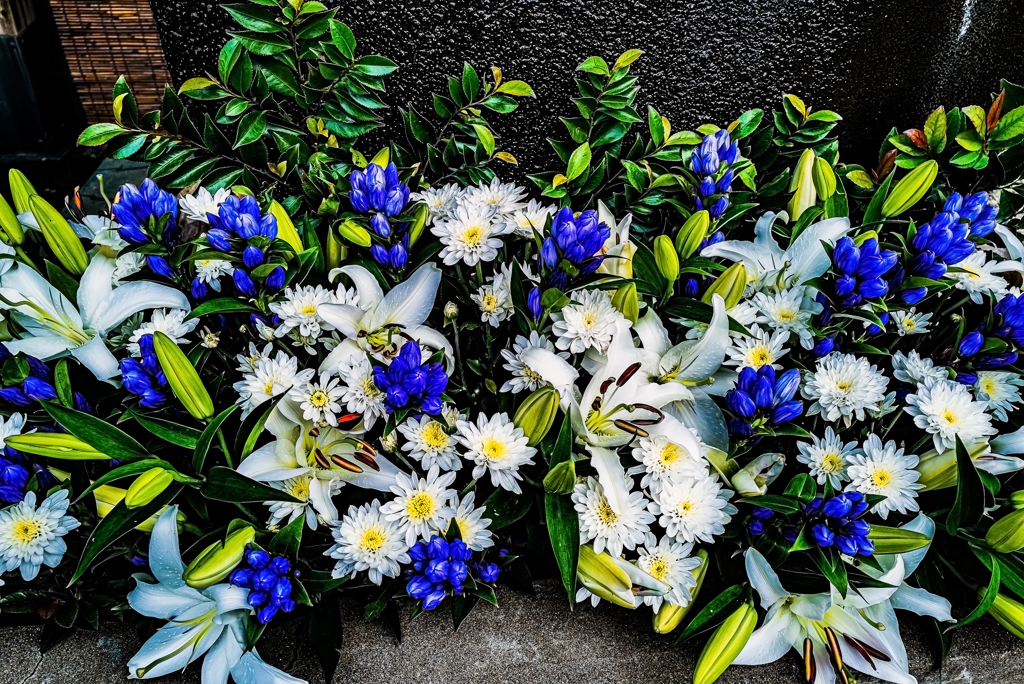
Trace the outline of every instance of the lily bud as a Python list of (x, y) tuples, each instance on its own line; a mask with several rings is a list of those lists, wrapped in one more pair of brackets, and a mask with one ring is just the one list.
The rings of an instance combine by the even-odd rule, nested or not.
[(196, 557), (186, 568), (183, 574), (183, 580), (190, 586), (197, 589), (202, 589), (218, 583), (227, 578), (237, 565), (241, 562), (248, 544), (252, 542), (255, 536), (255, 529), (249, 526), (245, 526), (229, 535), (224, 542), (217, 541), (209, 546)]
[(815, 164), (815, 156), (813, 150), (805, 149), (797, 163), (796, 169), (792, 178), (790, 189), (794, 193), (787, 206), (788, 213), (793, 221), (798, 220), (801, 214), (816, 203), (817, 195), (813, 178), (813, 172)]
[(1021, 603), (998, 592), (995, 600), (987, 612), (998, 622), (1012, 634), (1020, 639), (1024, 639), (1024, 607)]
[(303, 251), (303, 247), (302, 242), (293, 222), (285, 209), (277, 200), (273, 200), (270, 205), (269, 209), (269, 213), (275, 217), (277, 224), (277, 237), (286, 242), (294, 251), (297, 254)]
[(164, 468), (155, 467), (143, 473), (130, 485), (125, 496), (125, 504), (130, 509), (142, 507), (150, 503), (172, 483), (173, 477), (172, 472)]
[(682, 226), (676, 236), (675, 247), (681, 258), (686, 259), (694, 253), (706, 236), (710, 221), (710, 216), (706, 210), (702, 210), (691, 215)]
[(686, 616), (694, 604), (703, 582), (708, 566), (708, 555), (705, 549), (700, 549), (696, 554), (701, 562), (692, 572), (697, 584), (690, 593), (690, 599), (685, 606), (674, 605), (664, 601), (653, 619), (653, 627), (655, 632), (662, 634), (668, 634), (678, 627), (681, 622)]
[[(107, 516), (116, 505), (124, 499), (128, 491), (124, 489), (108, 485), (103, 485), (93, 490), (97, 514), (101, 519)], [(167, 505), (133, 528), (145, 533), (151, 533), (159, 516), (167, 509)], [(184, 514), (179, 511), (176, 517), (179, 523), (185, 522), (186, 518)]]
[(589, 544), (579, 547), (579, 560), (577, 570), (577, 578), (581, 584), (593, 594), (622, 607), (633, 609), (638, 605), (635, 597), (649, 595), (660, 596), (670, 592), (670, 587), (627, 561), (612, 557), (607, 551), (597, 554)]
[(658, 270), (670, 283), (674, 283), (678, 279), (680, 266), (679, 261), (679, 256), (670, 238), (666, 235), (659, 235), (654, 242), (653, 249)]
[(743, 497), (751, 497), (765, 495), (768, 486), (782, 473), (786, 458), (780, 453), (767, 453), (760, 456), (735, 473), (730, 480), (735, 491)]
[(881, 210), (881, 215), (886, 218), (898, 215), (908, 210), (925, 196), (936, 178), (938, 171), (938, 164), (936, 160), (928, 160), (912, 170), (897, 183), (883, 203)]
[(80, 240), (66, 219), (51, 205), (42, 198), (37, 195), (29, 198), (29, 204), (32, 212), (48, 245), (58, 260), (70, 274), (80, 277), (85, 271), (89, 263), (89, 258)]
[(24, 239), (24, 231), (14, 211), (4, 198), (0, 195), (0, 240), (9, 245), (18, 245), (22, 243)]
[(829, 198), (835, 193), (837, 184), (835, 174), (831, 166), (828, 161), (820, 157), (816, 157), (814, 167), (812, 173), (812, 178), (815, 190), (818, 196), (824, 200)]
[(1024, 490), (1019, 490), (1012, 493), (1010, 497), (1010, 501), (1015, 510), (1024, 510)]
[[(940, 453), (933, 449), (926, 452), (920, 456), (918, 464), (915, 469), (919, 474), (918, 484), (924, 485), (920, 491), (928, 491), (954, 487), (957, 483), (957, 466), (955, 449), (950, 449)], [(987, 451), (989, 445), (984, 441), (965, 444), (971, 458), (975, 460)]]
[(907, 529), (872, 524), (868, 533), (868, 538), (874, 545), (874, 554), (902, 554), (929, 546), (930, 539), (927, 535)]
[(34, 432), (29, 434), (13, 435), (5, 439), (6, 445), (18, 451), (35, 455), (68, 460), (109, 460), (108, 456), (70, 434), (59, 433)]
[(568, 494), (573, 491), (576, 483), (576, 474), (574, 462), (571, 459), (561, 462), (551, 468), (544, 478), (543, 482), (545, 490), (549, 493), (563, 495)]
[(617, 289), (611, 300), (612, 306), (617, 310), (628, 320), (635, 325), (639, 317), (639, 303), (637, 289), (635, 283), (628, 283)]
[(19, 214), (31, 211), (30, 198), (38, 194), (32, 184), (22, 172), (16, 169), (10, 169), (9, 174), (9, 183), (11, 190), (15, 211)]
[(352, 221), (345, 221), (338, 228), (341, 237), (359, 246), (368, 247), (372, 244), (372, 239), (369, 232), (363, 227)]
[(325, 258), (325, 263), (326, 267), (329, 271), (339, 267), (345, 259), (347, 255), (347, 248), (340, 240), (333, 230), (328, 230)]
[(192, 364), (182, 350), (168, 337), (163, 333), (158, 331), (153, 334), (154, 348), (161, 367), (174, 394), (190, 414), (198, 420), (207, 420), (215, 414), (212, 400), (206, 388)]
[(410, 246), (414, 245), (421, 235), (426, 225), (426, 222), (429, 216), (429, 208), (425, 203), (421, 203), (417, 208), (414, 215), (414, 219), (409, 229), (409, 242)]
[(1013, 553), (1024, 548), (1024, 510), (1015, 510), (994, 523), (989, 529), (985, 536), (985, 540), (994, 551), (1001, 553)]
[(554, 387), (546, 386), (537, 389), (526, 398), (515, 413), (513, 420), (514, 424), (522, 430), (528, 439), (528, 445), (534, 446), (543, 440), (550, 429), (559, 410), (560, 404), (560, 397), (558, 392)]
[(736, 262), (722, 273), (718, 277), (705, 292), (701, 299), (704, 304), (712, 304), (714, 295), (719, 294), (724, 300), (727, 311), (737, 305), (741, 299), (747, 286), (747, 272), (742, 263)]
[(757, 621), (757, 615), (752, 603), (745, 603), (730, 615), (715, 631), (700, 654), (694, 673), (693, 684), (712, 684), (728, 667), (737, 657), (751, 636)]

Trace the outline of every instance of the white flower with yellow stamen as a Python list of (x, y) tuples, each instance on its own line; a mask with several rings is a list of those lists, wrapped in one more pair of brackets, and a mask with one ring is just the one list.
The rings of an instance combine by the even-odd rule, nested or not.
[(986, 252), (977, 249), (973, 254), (956, 264), (946, 273), (945, 277), (956, 281), (956, 288), (965, 291), (976, 305), (982, 303), (982, 295), (1001, 295), (1007, 292), (1009, 285), (1007, 281), (998, 274), (1011, 271), (1021, 272), (1024, 268), (1020, 262), (1011, 260), (994, 261), (986, 261)]
[(204, 327), (200, 344), (207, 349), (214, 349), (219, 346), (220, 338), (220, 334), (209, 330), (209, 328)]
[(750, 328), (753, 336), (742, 336), (735, 339), (732, 346), (727, 350), (728, 358), (724, 365), (735, 366), (738, 371), (748, 367), (756, 370), (765, 365), (771, 365), (777, 369), (781, 369), (781, 365), (776, 362), (789, 351), (783, 345), (788, 341), (790, 334), (788, 330), (784, 330), (773, 333), (762, 330), (756, 324)]
[(846, 471), (849, 464), (849, 456), (856, 452), (857, 445), (856, 441), (844, 443), (831, 427), (826, 427), (824, 439), (811, 435), (812, 443), (798, 442), (799, 455), (796, 460), (808, 466), (811, 475), (821, 486), (828, 480), (834, 488), (838, 489), (843, 481), (848, 479)]
[(410, 201), (414, 202), (419, 201), (426, 204), (431, 220), (442, 219), (450, 217), (456, 206), (462, 191), (458, 184), (451, 183), (443, 186), (431, 188), (410, 195)]
[(527, 206), (513, 213), (510, 220), (514, 225), (517, 234), (525, 238), (532, 238), (535, 232), (542, 233), (549, 217), (555, 213), (556, 207), (541, 205), (536, 199), (531, 199)]
[(231, 195), (231, 189), (223, 188), (211, 193), (206, 187), (200, 187), (194, 194), (190, 194), (180, 198), (179, 203), (182, 212), (188, 220), (209, 223), (208, 214), (218, 214), (219, 208)]
[(170, 338), (174, 343), (180, 345), (190, 341), (185, 336), (193, 331), (198, 323), (198, 319), (184, 320), (189, 312), (179, 309), (168, 310), (158, 309), (152, 312), (150, 321), (142, 324), (131, 335), (126, 349), (135, 357), (141, 357), (139, 341), (143, 336), (157, 332), (162, 332)]
[(974, 400), (967, 388), (959, 383), (948, 381), (930, 381), (919, 386), (917, 393), (906, 396), (907, 406), (903, 409), (914, 418), (915, 425), (932, 435), (936, 451), (943, 452), (955, 448), (955, 436), (966, 442), (983, 439), (998, 432), (991, 424), (991, 418), (985, 411), (986, 405)]
[(253, 409), (264, 402), (289, 390), (293, 387), (305, 384), (313, 377), (315, 371), (311, 369), (298, 370), (298, 360), (282, 351), (278, 351), (277, 356), (272, 358), (262, 358), (256, 362), (252, 372), (243, 374), (243, 379), (233, 385), (234, 389), (240, 394), (237, 402), (243, 406), (243, 417), (247, 416)]
[(758, 312), (756, 322), (778, 331), (787, 331), (797, 336), (802, 347), (810, 350), (814, 345), (814, 338), (810, 326), (811, 317), (822, 310), (821, 304), (806, 296), (802, 287), (798, 287), (787, 290), (783, 290), (771, 295), (761, 292), (756, 293), (752, 301)]
[(574, 354), (584, 353), (590, 347), (602, 354), (606, 353), (619, 320), (623, 319), (622, 314), (612, 306), (611, 295), (601, 290), (579, 290), (572, 294), (573, 302), (554, 315), (555, 321), (552, 327), (552, 332), (557, 338), (556, 345), (559, 350), (567, 350)]
[(381, 507), (381, 511), (389, 521), (396, 521), (400, 529), (405, 535), (406, 545), (411, 546), (420, 538), (429, 540), (434, 533), (443, 527), (445, 522), (451, 520), (455, 512), (448, 503), (457, 496), (456, 490), (446, 488), (455, 480), (456, 472), (449, 472), (441, 475), (438, 466), (430, 469), (425, 477), (421, 478), (415, 474), (398, 473), (395, 484), (390, 488), (396, 497)]
[(992, 371), (978, 371), (977, 380), (973, 386), (976, 399), (981, 403), (1000, 421), (1008, 420), (1007, 412), (1014, 410), (1013, 404), (1021, 402), (1020, 386), (1024, 385), (1024, 379), (1019, 375), (1015, 373)]
[(418, 419), (409, 418), (399, 426), (398, 430), (406, 440), (402, 447), (402, 451), (408, 452), (408, 456), (421, 463), (422, 467), (426, 470), (436, 466), (443, 471), (454, 471), (462, 468), (462, 460), (456, 450), (456, 441), (439, 421), (425, 414)]
[(514, 307), (508, 281), (502, 273), (498, 273), (479, 289), (476, 294), (471, 295), (471, 299), (478, 305), (481, 313), (481, 321), (497, 328), (502, 320), (514, 312)]
[(713, 543), (713, 537), (724, 532), (724, 526), (730, 522), (731, 516), (738, 511), (728, 500), (734, 492), (723, 488), (717, 480), (709, 475), (698, 477), (686, 477), (677, 482), (667, 483), (648, 506), (649, 511), (659, 517), (659, 524), (666, 530), (666, 534), (681, 543), (698, 540)]
[(933, 314), (929, 313), (917, 313), (916, 308), (911, 308), (910, 311), (896, 311), (891, 314), (891, 319), (895, 325), (895, 330), (900, 337), (917, 334), (924, 334), (928, 332), (928, 323)]
[(385, 393), (378, 388), (373, 380), (373, 366), (366, 357), (355, 357), (342, 362), (338, 367), (338, 372), (341, 379), (345, 384), (341, 398), (346, 404), (347, 411), (362, 414), (364, 426), (367, 430), (372, 428), (377, 419), (386, 416), (386, 409), (384, 405)]
[(916, 499), (918, 490), (924, 486), (917, 482), (919, 474), (915, 469), (919, 460), (916, 455), (905, 455), (903, 449), (898, 447), (894, 441), (884, 443), (872, 433), (864, 443), (859, 453), (851, 454), (848, 458), (850, 464), (847, 471), (851, 481), (846, 487), (846, 491), (856, 491), (866, 495), (878, 495), (887, 497), (871, 509), (885, 520), (890, 511), (897, 511), (902, 514), (919, 510)]
[(202, 282), (208, 285), (215, 291), (219, 292), (221, 288), (219, 279), (226, 276), (230, 276), (234, 273), (234, 268), (230, 261), (211, 259), (204, 259), (194, 261), (196, 273), (196, 278)]
[(638, 547), (639, 557), (636, 563), (638, 567), (656, 579), (670, 586), (672, 591), (662, 596), (644, 596), (643, 601), (657, 612), (665, 601), (672, 605), (687, 606), (691, 600), (690, 590), (696, 587), (697, 581), (693, 573), (701, 563), (700, 558), (692, 556), (693, 543), (681, 544), (664, 535), (659, 541), (652, 532), (648, 532), (645, 546)]
[(466, 187), (462, 203), (486, 207), (492, 212), (498, 215), (512, 213), (526, 206), (520, 201), (526, 193), (525, 188), (517, 186), (513, 183), (502, 183), (496, 176), (489, 184), (480, 183), (476, 186)]
[(631, 492), (625, 505), (617, 512), (611, 507), (600, 483), (594, 477), (588, 477), (586, 482), (577, 484), (572, 494), (572, 500), (579, 515), (581, 544), (592, 540), (595, 552), (600, 553), (606, 549), (614, 557), (622, 555), (623, 549), (633, 550), (646, 539), (650, 524), (656, 519), (647, 509), (648, 502), (640, 491)]
[(341, 406), (338, 402), (344, 392), (343, 388), (339, 387), (339, 378), (324, 373), (319, 376), (319, 382), (308, 382), (304, 385), (295, 386), (289, 392), (289, 398), (299, 404), (304, 418), (316, 425), (325, 425), (338, 426), (337, 414), (341, 413)]
[(519, 472), (520, 466), (532, 464), (536, 449), (528, 445), (528, 439), (521, 428), (515, 426), (505, 413), (496, 414), (489, 419), (481, 412), (474, 423), (460, 419), (457, 424), (456, 440), (469, 450), (464, 456), (467, 460), (472, 460), (476, 465), (472, 473), (474, 480), (480, 479), (486, 472), (490, 472), (491, 484), (521, 495), (521, 489), (517, 481), (521, 479)]
[(63, 536), (81, 524), (74, 518), (66, 514), (69, 503), (68, 491), (63, 489), (46, 499), (36, 508), (36, 493), (29, 491), (21, 502), (0, 511), (0, 572), (10, 572), (18, 568), (24, 581), (31, 581), (38, 575), (41, 566), (56, 567), (60, 562), (67, 549)]
[(281, 321), (275, 332), (276, 337), (283, 337), (296, 330), (301, 337), (314, 339), (320, 336), (322, 329), (330, 330), (334, 328), (319, 315), (319, 309), (323, 304), (336, 303), (333, 291), (318, 285), (314, 286), (300, 286), (286, 289), (284, 295), (286, 300), (270, 303), (271, 311), (279, 316)]
[[(531, 331), (529, 338), (517, 334), (511, 350), (503, 349), (501, 353), (506, 362), (503, 367), (511, 373), (513, 377), (502, 385), (499, 391), (516, 393), (527, 391), (531, 392), (541, 387), (549, 384), (540, 373), (530, 367), (524, 359), (524, 352), (531, 348), (545, 349), (556, 354), (554, 344), (536, 331)], [(558, 356), (565, 359), (570, 355), (566, 352), (557, 352)]]
[(111, 284), (115, 287), (120, 284), (120, 280), (140, 272), (146, 264), (146, 260), (145, 255), (137, 252), (132, 252), (119, 255), (116, 260), (116, 265), (111, 276)]
[[(270, 482), (271, 486), (285, 492), (298, 499), (302, 503), (280, 501), (268, 502), (268, 506), (271, 514), (268, 524), (269, 528), (281, 527), (291, 522), (301, 515), (305, 516), (306, 525), (312, 530), (317, 530), (319, 518), (316, 511), (310, 501), (310, 484), (313, 477), (311, 473), (306, 474), (280, 481)], [(330, 496), (336, 495), (340, 490), (343, 483), (339, 480), (333, 480), (331, 484)]]
[[(648, 489), (652, 495), (661, 491), (665, 483), (676, 482), (687, 476), (693, 477), (702, 476), (707, 473), (707, 465), (702, 452), (691, 453), (690, 449), (664, 435), (651, 435), (647, 438), (641, 438), (638, 443), (632, 450), (632, 456), (642, 464), (632, 468), (627, 472), (631, 475), (643, 473), (641, 487)], [(680, 429), (686, 430), (694, 436), (689, 446), (700, 443), (695, 431), (684, 426)]]
[(258, 349), (254, 343), (250, 342), (247, 353), (240, 354), (235, 357), (239, 365), (236, 369), (243, 374), (253, 372), (261, 360), (269, 359), (273, 352), (273, 344), (268, 342), (262, 349)]
[(892, 356), (893, 374), (896, 379), (909, 384), (921, 384), (929, 380), (944, 380), (948, 378), (946, 368), (939, 366), (935, 366), (931, 358), (923, 357), (914, 349), (905, 355), (898, 351)]
[(366, 571), (370, 581), (380, 586), (384, 577), (396, 578), (400, 571), (400, 564), (411, 562), (408, 552), (409, 546), (397, 522), (384, 518), (379, 501), (375, 499), (372, 503), (357, 507), (352, 505), (339, 524), (331, 528), (335, 543), (324, 554), (338, 560), (332, 571), (333, 578), (354, 577), (357, 572)]
[[(456, 507), (453, 519), (457, 524), (462, 541), (473, 551), (481, 551), (494, 545), (491, 532), (488, 528), (492, 520), (482, 517), (486, 512), (486, 506), (475, 507), (475, 492), (471, 491), (456, 505), (457, 499), (451, 502)], [(443, 535), (451, 521), (439, 529), (438, 533)]]
[(842, 419), (848, 427), (855, 419), (864, 421), (867, 411), (878, 411), (884, 399), (888, 379), (864, 358), (842, 353), (833, 353), (819, 360), (815, 372), (810, 374), (802, 391), (804, 398), (815, 401), (808, 410), (808, 415), (821, 414), (825, 420), (832, 422)]
[(461, 261), (468, 266), (474, 266), (481, 262), (488, 262), (494, 260), (503, 243), (499, 237), (510, 230), (504, 222), (494, 221), (494, 212), (490, 205), (462, 203), (454, 211), (450, 218), (435, 221), (430, 231), (438, 237), (444, 246), (439, 256), (447, 266), (453, 265)]

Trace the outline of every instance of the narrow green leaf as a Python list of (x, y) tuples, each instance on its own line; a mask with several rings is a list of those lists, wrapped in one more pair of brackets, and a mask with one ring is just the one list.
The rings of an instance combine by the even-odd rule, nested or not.
[[(545, 512), (551, 544), (570, 603), (575, 601), (576, 577), (580, 540), (578, 515), (569, 496), (545, 493)], [(550, 462), (552, 467), (571, 458), (572, 448), (572, 430), (570, 418), (566, 416), (563, 421)]]
[(214, 466), (207, 475), (206, 481), (201, 488), (202, 494), (209, 499), (234, 503), (261, 503), (267, 501), (282, 501), (294, 503), (305, 503), (281, 490), (274, 488), (242, 475), (234, 470), (223, 466)]
[(969, 528), (979, 521), (984, 512), (985, 488), (977, 471), (968, 451), (957, 435), (956, 440), (957, 474), (957, 489), (954, 504), (947, 517), (946, 524), (947, 532), (954, 536), (958, 529)]
[[(198, 473), (202, 472), (204, 463), (210, 446), (218, 430), (222, 424), (240, 405), (236, 404), (225, 409), (211, 420), (201, 434), (197, 442), (193, 453), (192, 464), (194, 471)], [(224, 456), (230, 458), (229, 453)]]
[(297, 557), (298, 552), (301, 542), (303, 530), (305, 526), (305, 515), (300, 515), (277, 532), (271, 541), (269, 547), (269, 551), (274, 554), (283, 555), (293, 559)]
[(202, 433), (198, 430), (161, 418), (143, 416), (134, 406), (129, 412), (132, 418), (137, 421), (140, 425), (152, 434), (169, 443), (188, 449), (194, 450)]
[(734, 609), (735, 605), (740, 602), (743, 589), (742, 585), (734, 585), (724, 590), (707, 604), (701, 611), (697, 613), (676, 639), (676, 646), (703, 629), (712, 627), (719, 622)]
[(255, 307), (247, 302), (242, 301), (232, 297), (223, 297), (202, 303), (194, 308), (184, 320), (189, 320), (206, 315), (241, 312), (254, 312), (258, 310)]
[(95, 449), (112, 458), (124, 461), (133, 461), (149, 457), (147, 450), (132, 437), (115, 426), (97, 417), (49, 401), (41, 400), (40, 402), (49, 415), (71, 434)]

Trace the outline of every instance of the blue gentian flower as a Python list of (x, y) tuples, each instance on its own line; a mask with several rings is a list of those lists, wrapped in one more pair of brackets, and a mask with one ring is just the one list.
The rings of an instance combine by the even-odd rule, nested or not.
[(790, 369), (777, 376), (774, 368), (768, 364), (756, 370), (749, 367), (742, 369), (739, 374), (736, 387), (726, 393), (726, 405), (737, 417), (729, 422), (729, 428), (737, 437), (749, 437), (753, 432), (753, 423), (777, 425), (791, 421), (802, 413), (803, 401), (793, 399), (801, 381), (798, 369)]
[(417, 342), (409, 340), (403, 345), (398, 355), (387, 368), (375, 367), (373, 371), (374, 382), (380, 390), (386, 393), (385, 408), (389, 413), (403, 409), (435, 415), (439, 414), (444, 403), (441, 397), (447, 386), (448, 377), (440, 363), (423, 364), (421, 348)]
[(374, 163), (370, 163), (365, 170), (354, 170), (349, 177), (351, 188), (349, 198), (354, 210), (359, 213), (380, 212), (391, 218), (401, 213), (408, 201), (410, 193), (408, 186), (400, 182), (397, 168), (393, 162), (382, 168)]
[(534, 321), (538, 321), (543, 313), (541, 292), (539, 287), (533, 287), (527, 297), (527, 305), (531, 316)]
[(412, 569), (408, 571), (407, 593), (413, 598), (421, 600), (423, 610), (433, 610), (449, 595), (459, 595), (463, 593), (464, 583), (471, 572), (476, 580), (489, 583), (496, 580), (499, 572), (497, 565), (490, 563), (471, 563), (472, 551), (460, 540), (455, 540), (449, 543), (443, 537), (435, 535), (428, 542), (418, 541), (409, 551), (412, 562)]
[[(728, 196), (734, 177), (734, 172), (730, 167), (739, 157), (739, 149), (737, 144), (731, 141), (730, 135), (727, 130), (722, 129), (712, 134), (705, 136), (691, 157), (690, 163), (692, 172), (702, 179), (694, 194), (694, 200), (697, 211), (707, 209), (711, 219), (721, 218), (729, 206)], [(714, 177), (721, 172), (717, 180)]]
[[(162, 241), (168, 246), (172, 245), (175, 236), (178, 213), (178, 204), (174, 196), (159, 189), (151, 179), (146, 179), (140, 188), (128, 183), (121, 187), (111, 208), (112, 215), (120, 226), (119, 233), (120, 237), (131, 244), (137, 245), (149, 242), (151, 238)], [(157, 224), (167, 216), (162, 235), (151, 234), (151, 231), (159, 230)]]
[(293, 573), (290, 561), (283, 556), (269, 554), (264, 550), (250, 548), (245, 555), (242, 564), (231, 573), (229, 581), (232, 585), (249, 589), (248, 602), (256, 611), (257, 620), (262, 624), (268, 623), (279, 611), (290, 612), (295, 608), (296, 602), (291, 598), (293, 589), (292, 578)]
[(874, 299), (885, 296), (889, 291), (889, 282), (884, 276), (897, 265), (898, 257), (894, 251), (880, 249), (876, 238), (868, 238), (859, 247), (850, 237), (844, 237), (837, 241), (833, 254), (833, 263), (839, 276), (834, 283), (834, 288), (839, 304), (843, 307), (856, 306), (866, 299)]
[(863, 495), (858, 492), (844, 492), (833, 497), (826, 502), (819, 496), (805, 507), (805, 514), (808, 518), (812, 537), (819, 547), (835, 547), (844, 554), (869, 556), (874, 552), (874, 544), (868, 537), (870, 525), (859, 518), (868, 510), (868, 505)]
[(165, 404), (170, 398), (170, 394), (165, 376), (161, 368), (154, 349), (152, 335), (146, 334), (139, 339), (141, 359), (129, 358), (122, 360), (119, 365), (122, 375), (122, 385), (131, 393), (140, 397), (140, 405), (147, 408), (156, 408)]
[(965, 357), (969, 357), (978, 353), (984, 344), (985, 340), (982, 334), (977, 329), (964, 335), (959, 346), (959, 354)]
[(550, 236), (544, 240), (541, 250), (541, 259), (545, 267), (551, 272), (548, 278), (548, 285), (562, 290), (567, 286), (568, 276), (561, 270), (559, 263), (564, 259), (575, 267), (582, 276), (595, 272), (601, 265), (604, 258), (600, 251), (610, 236), (612, 230), (604, 223), (600, 222), (596, 211), (587, 210), (574, 217), (570, 208), (564, 207), (553, 217), (550, 228)]

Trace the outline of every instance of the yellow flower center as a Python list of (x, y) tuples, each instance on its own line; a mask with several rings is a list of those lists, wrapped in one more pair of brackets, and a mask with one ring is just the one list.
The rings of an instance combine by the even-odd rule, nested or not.
[(597, 323), (597, 318), (593, 312), (588, 312), (584, 314), (583, 320), (583, 324), (586, 329), (591, 329)]
[(660, 581), (668, 574), (669, 569), (669, 565), (664, 558), (658, 557), (653, 560), (648, 571), (651, 576)]
[(907, 318), (903, 320), (903, 326), (904, 330), (909, 331), (913, 331), (916, 327), (916, 323), (913, 319)]
[(943, 419), (950, 425), (955, 425), (957, 422), (957, 418), (955, 414), (951, 411), (947, 409), (942, 415)]
[(308, 500), (309, 496), (309, 479), (297, 479), (292, 484), (288, 491), (293, 497), (303, 500)]
[(419, 523), (426, 521), (433, 515), (435, 508), (435, 503), (433, 498), (429, 493), (423, 492), (418, 492), (411, 497), (407, 503), (407, 514), (412, 521)]
[(382, 531), (377, 528), (368, 528), (363, 534), (360, 540), (359, 545), (360, 549), (366, 552), (373, 553), (379, 552), (386, 542), (386, 538)]
[(768, 347), (761, 346), (750, 349), (749, 358), (750, 362), (753, 367), (758, 368), (770, 363), (772, 359), (770, 352), (767, 348)]
[(822, 460), (820, 466), (821, 470), (831, 473), (839, 472), (842, 468), (843, 462), (839, 454), (832, 452), (825, 455)]
[(796, 320), (797, 316), (796, 312), (789, 310), (780, 310), (777, 315), (778, 318), (781, 322), (790, 323)]
[(985, 393), (990, 395), (994, 393), (996, 388), (996, 383), (990, 378), (983, 378), (981, 382), (981, 390)]
[(317, 311), (317, 307), (312, 304), (307, 304), (298, 310), (299, 312), (305, 315), (310, 316), (316, 315)]
[(263, 393), (269, 396), (273, 396), (274, 390), (275, 380), (269, 380), (266, 384), (263, 390)]
[(470, 246), (475, 246), (482, 243), (484, 230), (479, 226), (472, 226), (465, 231), (463, 235), (463, 241)]
[(376, 399), (384, 394), (375, 384), (371, 376), (367, 376), (363, 381), (361, 387), (367, 398), (372, 399)]
[(669, 442), (662, 448), (660, 456), (660, 461), (662, 465), (670, 465), (678, 460), (683, 450), (676, 443)]
[(494, 461), (502, 459), (506, 455), (507, 449), (506, 444), (494, 439), (489, 439), (484, 442), (481, 450), (484, 456), (488, 459)]
[(204, 340), (205, 344), (208, 348), (216, 348), (219, 343), (219, 339), (217, 335), (213, 333), (209, 333), (204, 336)]
[(309, 396), (309, 403), (316, 408), (321, 409), (329, 404), (330, 399), (327, 393), (322, 390), (317, 390)]
[(842, 380), (837, 383), (836, 386), (837, 389), (843, 392), (848, 392), (852, 388), (853, 384), (850, 380)]
[(692, 510), (693, 506), (692, 502), (687, 500), (685, 501), (681, 501), (678, 506), (678, 512), (681, 516), (687, 514)]
[(30, 520), (21, 520), (16, 523), (13, 530), (13, 536), (19, 543), (26, 544), (32, 544), (42, 533), (42, 528), (37, 522)]
[(450, 443), (450, 437), (444, 430), (441, 424), (436, 421), (431, 421), (422, 429), (422, 439), (426, 446), (433, 451), (441, 451), (447, 448)]
[(889, 471), (881, 470), (876, 470), (871, 477), (872, 484), (880, 487), (888, 485), (892, 480), (892, 476)]
[(489, 293), (484, 296), (481, 302), (481, 307), (484, 311), (489, 313), (494, 311), (497, 307), (498, 302), (496, 297), (493, 294)]
[(606, 500), (602, 499), (598, 506), (597, 511), (598, 517), (604, 525), (609, 526), (616, 524), (620, 516), (614, 511)]

